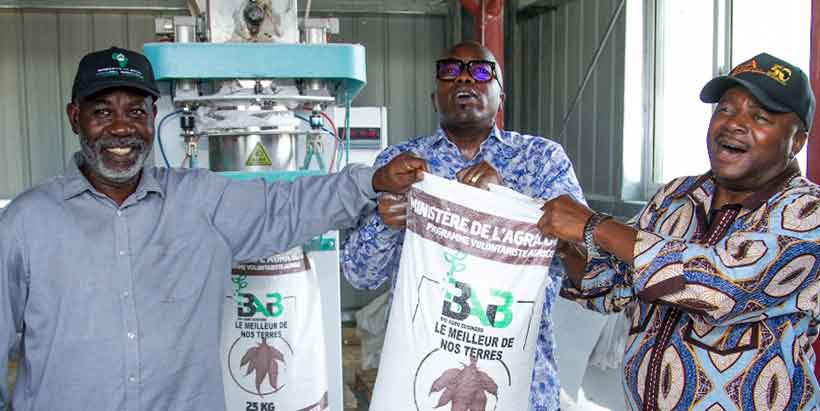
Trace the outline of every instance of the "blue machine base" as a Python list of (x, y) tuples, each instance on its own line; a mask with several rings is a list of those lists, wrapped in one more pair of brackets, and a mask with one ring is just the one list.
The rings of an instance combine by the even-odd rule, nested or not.
[(318, 170), (277, 171), (259, 171), (255, 172), (243, 171), (232, 171), (218, 172), (217, 174), (236, 180), (247, 181), (262, 178), (268, 182), (277, 181), (293, 181), (300, 177), (322, 175), (326, 174), (325, 172)]

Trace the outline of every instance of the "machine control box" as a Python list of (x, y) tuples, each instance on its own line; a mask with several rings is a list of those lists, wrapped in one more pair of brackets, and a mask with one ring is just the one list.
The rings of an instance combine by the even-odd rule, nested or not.
[[(350, 134), (351, 144), (354, 144), (354, 142), (363, 142), (372, 141), (379, 142), (381, 139), (381, 127), (350, 127)], [(338, 135), (343, 139), (346, 135), (346, 130), (343, 126), (338, 129)]]

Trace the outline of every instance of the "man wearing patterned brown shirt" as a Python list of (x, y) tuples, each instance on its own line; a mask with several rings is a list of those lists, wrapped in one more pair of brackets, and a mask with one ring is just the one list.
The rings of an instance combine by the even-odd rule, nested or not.
[(709, 124), (706, 143), (712, 170), (701, 176), (677, 178), (658, 191), (637, 217), (624, 225), (562, 196), (547, 203), (539, 225), (544, 233), (562, 239), (561, 255), (568, 272), (561, 295), (578, 301), (590, 309), (607, 313), (625, 310), (631, 324), (624, 355), (623, 378), (628, 407), (634, 410), (788, 410), (817, 409), (818, 384), (814, 374), (815, 357), (811, 345), (817, 335), (820, 252), (820, 188), (801, 176), (795, 157), (805, 144), (816, 104), (806, 76), (799, 68), (767, 54), (761, 54), (706, 84), (700, 95), (702, 101), (717, 104)]

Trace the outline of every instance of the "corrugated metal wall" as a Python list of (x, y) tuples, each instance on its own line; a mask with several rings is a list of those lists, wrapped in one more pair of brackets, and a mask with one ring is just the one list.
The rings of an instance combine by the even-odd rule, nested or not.
[(147, 41), (153, 39), (155, 13), (101, 13), (5, 10), (0, 12), (0, 87), (3, 91), (0, 95), (0, 188), (0, 198), (13, 196), (29, 186), (62, 171), (70, 154), (78, 149), (77, 137), (73, 134), (65, 116), (65, 105), (70, 99), (71, 88), (76, 67), (82, 55), (92, 50), (117, 45), (138, 49)]
[[(81, 56), (92, 50), (118, 45), (137, 50), (154, 38), (153, 19), (162, 12), (136, 11), (122, 12), (0, 9), (0, 91), (0, 190), (0, 198), (10, 198), (26, 188), (60, 172), (71, 154), (78, 149), (77, 137), (72, 133), (65, 116), (65, 104), (69, 101), (73, 76)], [(360, 43), (367, 47), (367, 63), (368, 85), (353, 103), (358, 106), (387, 106), (389, 110), (388, 129), (391, 144), (433, 129), (435, 122), (429, 96), (433, 86), (432, 62), (448, 42), (445, 16), (415, 15), (340, 15), (341, 33), (337, 41)]]
[(620, 201), (622, 158), (623, 87), (625, 13), (621, 14), (610, 38), (605, 44), (597, 66), (581, 97), (579, 106), (569, 119), (564, 137), (559, 137), (564, 119), (577, 92), (601, 39), (620, 0), (574, 0), (555, 9), (518, 22), (514, 30), (515, 35), (513, 84), (508, 101), (509, 128), (541, 135), (559, 141), (565, 148), (574, 165), (585, 193), (593, 206), (606, 211), (624, 215)]
[(388, 110), (388, 134), (390, 144), (394, 144), (414, 136), (429, 133), (435, 129), (436, 119), (430, 97), (435, 85), (434, 62), (449, 43), (446, 17), (429, 15), (339, 15), (340, 33), (336, 38), (342, 42), (363, 44), (366, 48), (367, 60), (367, 85), (353, 103), (357, 106), (386, 106)]

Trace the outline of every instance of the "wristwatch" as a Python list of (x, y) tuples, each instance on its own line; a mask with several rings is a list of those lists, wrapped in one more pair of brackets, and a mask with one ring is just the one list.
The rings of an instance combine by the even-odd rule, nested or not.
[(593, 239), (593, 234), (596, 227), (603, 222), (612, 218), (612, 216), (601, 212), (596, 212), (589, 218), (585, 224), (583, 232), (583, 238), (588, 258), (598, 258), (602, 257), (600, 252)]

